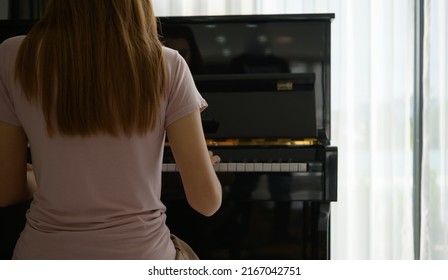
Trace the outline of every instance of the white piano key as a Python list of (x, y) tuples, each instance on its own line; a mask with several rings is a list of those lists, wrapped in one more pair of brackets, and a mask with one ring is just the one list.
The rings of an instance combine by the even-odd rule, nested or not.
[(272, 163), (272, 172), (279, 172), (281, 171), (281, 167), (280, 163)]
[(246, 170), (246, 164), (244, 163), (237, 163), (236, 166), (236, 171), (239, 172), (245, 172)]
[(290, 163), (281, 163), (280, 168), (280, 172), (290, 172)]
[(272, 170), (272, 164), (270, 163), (263, 163), (263, 172), (271, 172)]
[(169, 172), (175, 172), (177, 167), (176, 168), (176, 164), (172, 163), (168, 164), (164, 164), (166, 165), (166, 171)]
[(299, 170), (299, 164), (297, 163), (291, 163), (289, 164), (290, 170), (290, 172), (298, 172)]
[[(308, 172), (307, 163), (220, 163), (214, 166), (214, 170), (217, 172)], [(162, 166), (162, 172), (177, 172), (178, 170), (176, 163), (164, 163)]]
[(228, 163), (228, 172), (235, 172), (237, 171), (236, 164), (237, 163)]
[(228, 164), (226, 163), (220, 163), (219, 166), (219, 171), (222, 172), (228, 172)]
[(253, 172), (255, 171), (255, 167), (254, 163), (247, 163), (246, 166), (246, 172)]

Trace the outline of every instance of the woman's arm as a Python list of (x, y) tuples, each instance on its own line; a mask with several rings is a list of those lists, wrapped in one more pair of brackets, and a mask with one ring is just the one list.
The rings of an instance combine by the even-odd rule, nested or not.
[[(24, 201), (32, 197), (32, 190), (28, 187), (26, 154), (27, 152), (27, 139), (26, 135), (21, 127), (14, 126), (0, 121), (0, 207), (4, 207), (16, 204)], [(34, 181), (34, 176), (30, 176), (30, 182)]]
[(208, 151), (202, 128), (200, 116), (200, 112), (197, 111), (172, 123), (167, 129), (167, 133), (171, 149), (173, 153), (182, 181), (188, 202), (193, 209), (206, 216), (211, 216), (218, 210), (221, 204), (222, 196), (222, 192), (221, 185), (216, 175), (212, 162), (220, 161), (217, 156), (211, 156)]

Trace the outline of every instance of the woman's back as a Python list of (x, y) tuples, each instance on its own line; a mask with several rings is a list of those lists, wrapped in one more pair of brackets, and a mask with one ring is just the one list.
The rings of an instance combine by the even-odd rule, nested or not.
[(32, 152), (34, 170), (39, 187), (34, 195), (34, 199), (27, 217), (28, 223), (18, 243), (14, 257), (30, 259), (110, 259), (173, 259), (175, 254), (174, 248), (170, 240), (169, 230), (165, 225), (165, 207), (160, 201), (162, 153), (165, 141), (165, 127), (178, 119), (205, 106), (205, 102), (196, 91), (186, 65), (177, 53), (168, 49), (164, 49), (164, 55), (167, 62), (168, 84), (168, 96), (160, 103), (160, 113), (161, 119), (153, 131), (143, 135), (125, 136), (113, 136), (105, 134), (91, 137), (54, 135), (50, 136), (46, 133), (44, 116), (40, 107), (28, 101), (8, 74), (14, 66), (14, 58), (23, 37), (16, 37), (4, 43), (1, 49), (2, 62), (0, 71), (3, 77), (10, 77), (4, 81), (14, 105), (16, 117), (15, 123), (22, 125), (28, 137)]
[(165, 223), (165, 207), (160, 200), (162, 157), (166, 132), (183, 181), (187, 200), (194, 209), (207, 216), (216, 212), (221, 202), (221, 187), (213, 168), (203, 134), (199, 113), (207, 104), (197, 90), (187, 64), (177, 52), (161, 47), (150, 0), (89, 0), (65, 1), (49, 0), (45, 16), (26, 37), (15, 37), (0, 44), (0, 206), (7, 206), (28, 199), (32, 194), (26, 183), (26, 144), (30, 146), (37, 185), (28, 215), (28, 222), (17, 244), (14, 257), (20, 259), (173, 259), (177, 253)]

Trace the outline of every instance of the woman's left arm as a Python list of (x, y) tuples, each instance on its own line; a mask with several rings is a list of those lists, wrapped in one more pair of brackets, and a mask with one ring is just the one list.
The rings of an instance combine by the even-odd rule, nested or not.
[(4, 207), (23, 202), (31, 198), (33, 193), (32, 189), (28, 187), (27, 178), (27, 138), (25, 133), (21, 127), (8, 124), (0, 121), (0, 207)]

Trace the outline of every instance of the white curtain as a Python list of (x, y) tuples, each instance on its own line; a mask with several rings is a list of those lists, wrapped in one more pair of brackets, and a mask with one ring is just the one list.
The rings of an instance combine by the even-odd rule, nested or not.
[(448, 143), (448, 129), (447, 125), (448, 109), (448, 57), (447, 53), (448, 47), (448, 5), (446, 0), (427, 0), (425, 8), (425, 36), (424, 93), (423, 132), (422, 197), (421, 258), (426, 259), (448, 259), (448, 153), (447, 149)]
[(338, 147), (339, 161), (338, 170), (338, 201), (332, 205), (331, 244), (331, 259), (414, 259), (413, 237), (412, 172), (412, 121), (414, 57), (414, 0), (227, 0), (153, 0), (157, 15), (162, 16), (251, 14), (316, 13), (335, 13), (335, 19), (332, 24), (332, 144)]

